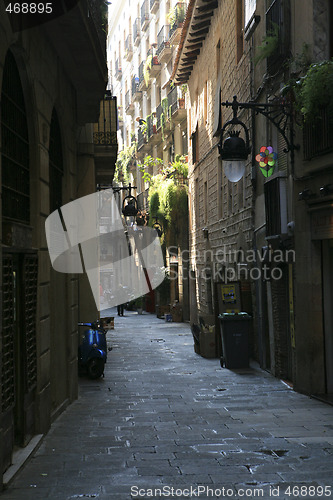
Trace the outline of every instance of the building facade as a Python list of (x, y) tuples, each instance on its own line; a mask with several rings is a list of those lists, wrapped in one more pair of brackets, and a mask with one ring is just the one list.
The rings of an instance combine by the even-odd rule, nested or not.
[[(136, 187), (132, 193), (137, 195), (139, 210), (148, 211), (149, 182), (145, 182), (139, 167), (147, 157), (161, 159), (164, 167), (175, 161), (178, 155), (187, 157), (187, 125), (185, 104), (186, 86), (180, 87), (172, 85), (170, 78), (186, 10), (186, 2), (159, 0), (145, 0), (140, 2), (133, 0), (118, 1), (110, 17), (108, 58), (112, 85), (112, 92), (117, 98), (119, 127), (118, 134), (119, 152), (128, 148), (136, 141), (135, 153), (129, 167), (129, 182)], [(189, 319), (188, 296), (187, 262), (182, 261), (183, 252), (188, 250), (188, 238), (187, 223), (185, 218), (172, 255), (166, 250), (166, 263), (169, 270), (177, 279), (171, 282), (171, 302), (178, 301), (182, 307), (184, 319)], [(147, 170), (152, 175), (156, 174), (160, 165), (151, 163)]]
[[(318, 108), (311, 123), (304, 114), (303, 81), (309, 81), (316, 69), (311, 71), (313, 63), (329, 64), (332, 53), (332, 8), (329, 1), (285, 2), (278, 0), (207, 2), (197, 0), (189, 3), (181, 38), (181, 44), (171, 78), (177, 85), (188, 84), (190, 98), (188, 110), (190, 185), (191, 313), (191, 321), (198, 322), (198, 316), (211, 315), (213, 323), (221, 309), (219, 286), (229, 282), (238, 282), (241, 298), (240, 307), (253, 315), (252, 354), (264, 368), (293, 385), (299, 391), (328, 398), (332, 391), (332, 272), (332, 136), (331, 97)], [(236, 95), (238, 103), (253, 104), (237, 107), (238, 116), (248, 130), (250, 149), (244, 176), (237, 182), (227, 181), (218, 150), (222, 127), (234, 116), (226, 101), (231, 102)], [(272, 168), (260, 168), (260, 154), (272, 154)], [(234, 126), (245, 140), (244, 126)]]
[(79, 284), (78, 276), (57, 273), (52, 269), (48, 253), (44, 227), (46, 218), (65, 203), (96, 190), (96, 176), (94, 160), (93, 123), (98, 122), (100, 102), (103, 98), (107, 79), (106, 52), (99, 3), (92, 0), (84, 0), (71, 9), (62, 12), (59, 18), (49, 22), (45, 30), (42, 26), (16, 31), (5, 9), (4, 2), (0, 6), (0, 22), (1, 156), (1, 301), (0, 364), (1, 370), (0, 393), (0, 469), (6, 483), (6, 474), (12, 462), (14, 450), (27, 445), (32, 437), (47, 432), (52, 422), (77, 395), (77, 355), (78, 337), (77, 322), (83, 313), (97, 315), (89, 289)]

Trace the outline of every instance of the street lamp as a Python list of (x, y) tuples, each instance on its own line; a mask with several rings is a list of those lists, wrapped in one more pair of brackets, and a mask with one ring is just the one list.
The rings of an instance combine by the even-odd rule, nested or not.
[[(236, 182), (242, 178), (245, 172), (246, 161), (251, 150), (249, 139), (249, 132), (246, 126), (238, 117), (238, 109), (250, 109), (261, 114), (270, 120), (284, 138), (287, 145), (285, 152), (291, 152), (291, 158), (292, 170), (294, 165), (294, 151), (300, 147), (293, 143), (293, 135), (294, 137), (292, 114), (290, 105), (285, 102), (257, 103), (252, 102), (244, 103), (239, 103), (235, 95), (232, 102), (222, 102), (222, 106), (232, 107), (233, 113), (233, 118), (224, 124), (220, 133), (220, 141), (218, 145), (219, 152), (223, 162), (223, 167), (225, 174), (229, 181)], [(224, 135), (228, 129), (235, 127), (242, 127), (245, 137), (245, 141), (240, 135), (241, 130), (228, 130), (229, 136), (224, 141)]]
[(153, 217), (155, 220), (155, 222), (152, 227), (156, 230), (158, 237), (161, 237), (163, 233), (162, 227), (158, 220), (158, 218), (157, 216), (153, 216)]

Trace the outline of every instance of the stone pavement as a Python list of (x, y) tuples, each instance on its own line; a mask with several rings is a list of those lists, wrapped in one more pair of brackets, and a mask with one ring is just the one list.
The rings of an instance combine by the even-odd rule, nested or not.
[(221, 367), (218, 359), (205, 359), (194, 353), (191, 331), (188, 324), (166, 323), (152, 315), (125, 311), (125, 318), (115, 317), (115, 330), (109, 332), (108, 337), (113, 349), (109, 356), (104, 379), (93, 381), (82, 378), (80, 382), (80, 397), (57, 420), (35, 454), (1, 496), (0, 500), (60, 500), (96, 498), (100, 500), (125, 500), (133, 498), (323, 498), (333, 497), (333, 407), (294, 392), (283, 383), (257, 368), (232, 371)]

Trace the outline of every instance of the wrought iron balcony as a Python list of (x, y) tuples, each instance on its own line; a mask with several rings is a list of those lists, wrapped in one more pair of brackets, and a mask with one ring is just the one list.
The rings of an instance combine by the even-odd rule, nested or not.
[(178, 108), (178, 87), (176, 86), (174, 86), (172, 90), (168, 93), (167, 97), (168, 99), (168, 108), (171, 109), (171, 114), (173, 114)]
[(144, 62), (143, 60), (139, 66), (139, 87), (141, 84), (144, 80), (144, 67), (145, 61)]
[(171, 37), (177, 29), (181, 27), (184, 20), (185, 20), (186, 8), (186, 3), (182, 2), (178, 2), (172, 10), (172, 20), (170, 23), (170, 28), (169, 37)]
[(138, 130), (138, 150), (144, 146), (145, 143), (146, 145), (146, 136), (142, 132), (140, 127)]
[(133, 24), (133, 41), (135, 45), (138, 45), (139, 42), (141, 37), (141, 29), (140, 18), (136, 18)]
[(117, 118), (116, 101), (115, 97), (105, 96), (103, 100), (100, 103), (100, 110), (99, 121), (94, 124), (93, 141), (95, 145), (104, 146), (110, 146), (117, 147)]
[(290, 40), (290, 21), (289, 6), (284, 4), (281, 0), (273, 0), (269, 8), (266, 13), (266, 32), (267, 36), (272, 36), (277, 29), (277, 47), (273, 54), (267, 58), (267, 69), (270, 74), (275, 74), (281, 68), (281, 64), (288, 56), (288, 52)]
[(314, 124), (312, 121), (309, 123), (305, 123), (303, 130), (303, 152), (305, 160), (309, 160), (314, 157), (333, 151), (333, 145), (332, 141), (333, 133), (333, 125), (329, 118), (328, 112), (327, 108), (323, 108), (318, 114), (318, 119)]
[(149, 24), (149, 7), (148, 0), (144, 0), (141, 6), (141, 29), (143, 30), (147, 28)]
[(161, 103), (157, 106), (156, 111), (156, 128), (158, 131), (161, 127), (161, 116), (163, 112), (162, 106)]
[(127, 60), (130, 60), (132, 57), (133, 53), (132, 36), (133, 35), (129, 34), (126, 39), (125, 42), (125, 55)]
[(117, 79), (120, 79), (122, 76), (122, 71), (121, 64), (119, 60), (119, 58), (118, 58), (115, 63), (115, 75)]
[(150, 9), (152, 13), (155, 13), (158, 9), (159, 4), (159, 0), (150, 0)]

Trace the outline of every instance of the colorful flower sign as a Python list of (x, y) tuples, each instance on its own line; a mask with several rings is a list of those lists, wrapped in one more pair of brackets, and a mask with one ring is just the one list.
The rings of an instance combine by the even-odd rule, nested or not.
[(265, 177), (269, 177), (273, 174), (276, 164), (277, 157), (277, 153), (275, 153), (273, 147), (270, 146), (266, 147), (264, 146), (260, 148), (260, 152), (256, 157), (256, 161), (258, 161), (260, 169), (262, 173)]

